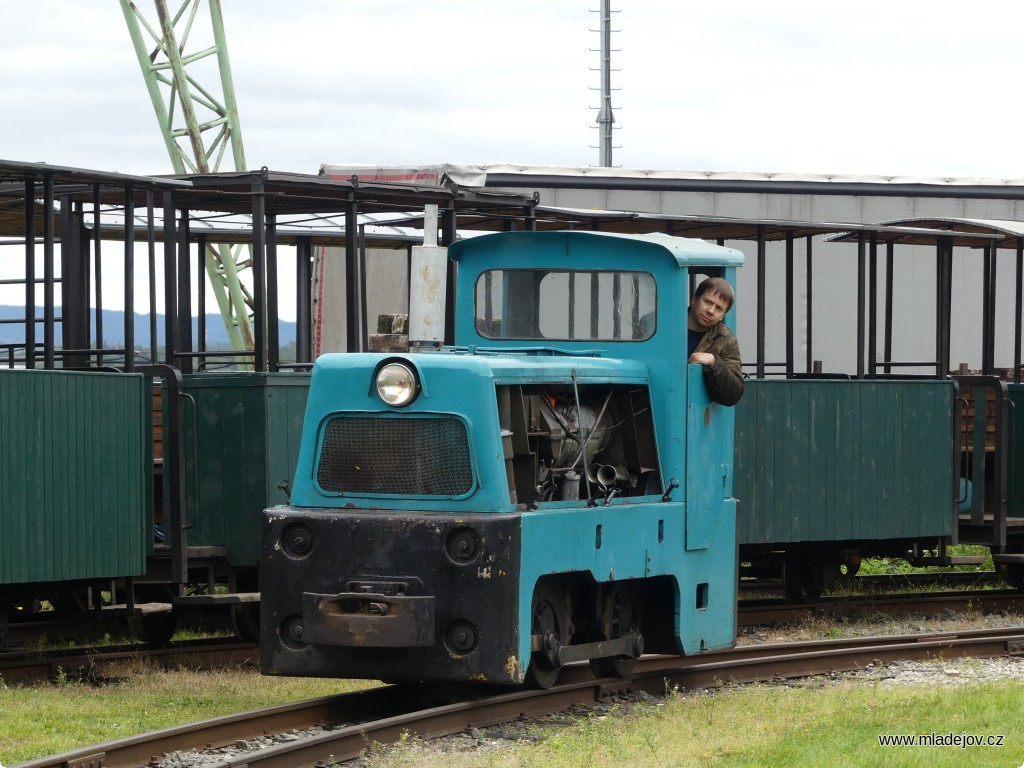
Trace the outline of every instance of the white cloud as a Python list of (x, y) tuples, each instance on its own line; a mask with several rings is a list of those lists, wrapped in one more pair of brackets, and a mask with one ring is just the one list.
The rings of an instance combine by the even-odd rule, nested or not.
[[(935, 175), (1024, 176), (1013, 128), (1022, 116), (1015, 95), (1023, 48), (1016, 2), (979, 0), (966, 7), (948, 2), (921, 4), (863, 0), (696, 3), (649, 0), (613, 4), (614, 49), (615, 164), (633, 167)], [(430, 4), (409, 0), (298, 0), (285, 4), (270, 0), (222, 3), (249, 166), (313, 172), (324, 162), (391, 164), (437, 162), (595, 164), (598, 48), (596, 3), (553, 3), (541, 0), (454, 0)], [(6, 108), (0, 127), (0, 155), (109, 170), (161, 173), (170, 167), (121, 12), (114, 0), (1, 1), (0, 6), (0, 96)], [(192, 31), (194, 43), (212, 38), (208, 21), (200, 17)]]
[[(613, 18), (613, 102), (616, 112), (614, 163), (625, 167), (897, 175), (1024, 177), (1017, 127), (1023, 115), (1016, 92), (1024, 58), (1019, 3), (1011, 0), (915, 3), (873, 0), (733, 0), (727, 3), (686, 3), (675, 0), (617, 1)], [(413, 0), (223, 0), (225, 24), (249, 167), (315, 173), (322, 163), (389, 165), (444, 162), (590, 165), (597, 164), (598, 36), (597, 2), (534, 0), (446, 0), (440, 4)], [(114, 0), (0, 0), (0, 158), (134, 173), (166, 173), (170, 165), (120, 7)], [(204, 15), (191, 32), (197, 48), (213, 39)], [(151, 18), (153, 4), (140, 4)]]

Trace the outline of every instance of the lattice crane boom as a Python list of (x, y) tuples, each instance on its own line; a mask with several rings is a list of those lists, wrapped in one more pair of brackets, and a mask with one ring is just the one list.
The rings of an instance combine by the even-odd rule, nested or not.
[[(119, 0), (173, 168), (178, 174), (218, 172), (229, 147), (235, 170), (246, 170), (244, 148), (228, 54), (220, 0), (206, 0), (212, 31), (213, 43), (189, 48), (197, 36), (196, 22), (204, 0), (184, 0), (173, 14), (166, 0), (154, 0), (156, 19), (151, 23), (132, 0)], [(241, 248), (224, 245), (209, 245), (206, 254), (206, 270), (232, 345), (235, 349), (253, 349), (253, 338), (250, 313), (253, 300), (242, 278), (249, 262), (248, 253), (243, 260)], [(201, 77), (219, 79), (219, 88), (203, 86)], [(217, 59), (215, 73), (211, 75), (210, 57)]]

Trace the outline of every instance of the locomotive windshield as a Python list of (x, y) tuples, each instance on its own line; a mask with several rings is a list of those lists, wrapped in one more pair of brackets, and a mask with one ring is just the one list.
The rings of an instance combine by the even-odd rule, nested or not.
[(475, 294), (475, 319), (477, 332), (486, 338), (603, 341), (643, 341), (655, 332), (656, 282), (650, 273), (631, 271), (602, 271), (522, 269), (485, 271), (478, 277)]

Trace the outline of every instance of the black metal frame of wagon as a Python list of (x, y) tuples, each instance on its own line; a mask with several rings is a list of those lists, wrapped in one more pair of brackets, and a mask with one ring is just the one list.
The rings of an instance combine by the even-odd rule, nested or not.
[[(205, 455), (194, 457), (187, 447), (194, 444), (178, 401), (186, 394), (214, 414), (228, 389), (243, 403), (255, 402), (254, 431), (270, 431), (270, 400), (296, 408), (294, 397), (304, 386), (292, 386), (285, 371), (309, 364), (309, 327), (300, 323), (297, 361), (281, 361), (276, 336), (277, 285), (271, 277), (279, 267), (277, 245), (294, 242), (299, 255), (296, 266), (300, 314), (308, 308), (308, 256), (314, 243), (346, 243), (346, 307), (349, 350), (365, 349), (364, 248), (371, 236), (358, 216), (363, 212), (395, 215), (395, 222), (416, 223), (404, 213), (434, 203), (441, 209), (442, 244), (453, 241), (457, 230), (580, 227), (632, 232), (661, 231), (716, 240), (745, 240), (757, 243), (756, 351), (748, 393), (740, 408), (756, 403), (761, 389), (770, 412), (777, 407), (768, 389), (784, 394), (804, 388), (806, 398), (838, 399), (833, 393), (851, 385), (883, 402), (897, 385), (926, 393), (942, 383), (949, 368), (949, 272), (953, 245), (985, 246), (985, 350), (993, 350), (995, 245), (1017, 248), (1017, 308), (1014, 387), (1019, 383), (1021, 316), (1021, 241), (1004, 233), (978, 232), (950, 233), (941, 224), (873, 226), (564, 210), (536, 207), (534, 199), (441, 187), (419, 187), (262, 172), (180, 177), (132, 177), (34, 164), (0, 163), (0, 234), (21, 234), (27, 255), (43, 248), (44, 313), (39, 321), (27, 308), (25, 324), (43, 322), (43, 343), (21, 345), (34, 348), (24, 361), (25, 367), (55, 367), (61, 357), (108, 367), (119, 362), (102, 343), (101, 315), (89, 332), (89, 289), (73, 278), (77, 293), (55, 277), (54, 244), (68, 221), (68, 240), (77, 244), (70, 249), (98, 262), (107, 239), (123, 240), (126, 272), (134, 267), (134, 243), (144, 236), (152, 275), (159, 245), (163, 253), (166, 303), (164, 369), (146, 374), (164, 378), (170, 391), (167, 419), (181, 439), (168, 442), (169, 501), (174, 555), (162, 564), (177, 585), (191, 573), (218, 568), (219, 548), (188, 549), (186, 511), (215, 500), (208, 492), (200, 497), (179, 467), (217, 465)], [(200, 243), (198, 269), (202, 269), (204, 245), (217, 239), (254, 244), (254, 302), (268, 311), (255, 317), (252, 381), (230, 380), (223, 387), (207, 374), (189, 373), (216, 356), (204, 348), (202, 332), (193, 346), (188, 272), (192, 267), (189, 243)], [(982, 495), (1003, 502), (989, 521), (983, 514), (987, 501), (971, 508), (972, 517), (982, 510), (981, 526), (959, 521), (952, 477), (941, 509), (930, 511), (924, 521), (941, 523), (939, 536), (919, 536), (924, 528), (910, 527), (903, 538), (897, 529), (880, 527), (868, 542), (841, 537), (838, 530), (816, 539), (814, 530), (771, 528), (772, 520), (749, 513), (761, 493), (743, 493), (748, 531), (740, 530), (743, 547), (754, 552), (762, 544), (836, 547), (865, 544), (903, 556), (916, 548), (922, 563), (925, 548), (939, 549), (938, 561), (949, 562), (944, 547), (959, 540), (991, 541), (1000, 559), (1012, 565), (1024, 560), (1006, 504), (1011, 492)], [(813, 263), (812, 237), (842, 234), (857, 242), (858, 286), (857, 313), (857, 371), (849, 384), (816, 372), (812, 351)], [(935, 361), (892, 361), (892, 248), (901, 243), (934, 245), (937, 256)], [(768, 242), (784, 242), (786, 353), (780, 364), (765, 361)], [(806, 364), (799, 372), (795, 355), (795, 242), (806, 240)], [(269, 472), (289, 458), (274, 453), (282, 448), (264, 434), (263, 477), (259, 478), (267, 506), (281, 493)], [(886, 244), (882, 359), (877, 361), (878, 246)], [(316, 217), (337, 213), (345, 224), (340, 228), (291, 228), (280, 222), (296, 216)], [(200, 227), (203, 215), (211, 217), (246, 216), (257, 225), (240, 224), (226, 233)], [(113, 225), (97, 207), (140, 213), (144, 225)], [(82, 336), (73, 349), (56, 348), (54, 328), (60, 321)], [(807, 505), (802, 519), (812, 521), (814, 499), (779, 498), (780, 514), (792, 513), (799, 502)], [(933, 375), (894, 378), (891, 369), (910, 366), (935, 369)], [(75, 261), (61, 267), (63, 279), (80, 272), (88, 286), (90, 270)], [(130, 344), (120, 370), (141, 369)], [(64, 294), (61, 319), (56, 317), (54, 291), (59, 283)], [(1003, 468), (1001, 478), (987, 483), (988, 488), (1004, 489), (1011, 470)], [(150, 345), (156, 358), (155, 315), (150, 311)], [(993, 353), (987, 352), (984, 383), (992, 379)], [(997, 422), (999, 446), (1011, 438), (1011, 432)], [(954, 413), (949, 414), (949, 435), (960, 434)], [(37, 279), (26, 282), (26, 296), (33, 296)], [(293, 424), (273, 427), (284, 434), (297, 428)], [(955, 478), (960, 470), (953, 460), (948, 471)], [(169, 221), (167, 238), (158, 218)], [(1005, 386), (991, 384), (998, 398)], [(344, 232), (359, 231), (359, 237), (344, 238)], [(1014, 446), (1024, 431), (1012, 431)], [(257, 502), (247, 497), (244, 504), (261, 508)], [(26, 259), (27, 269), (34, 269), (34, 259)], [(745, 465), (737, 459), (737, 477)], [(126, 320), (126, 339), (133, 333)], [(1006, 391), (1007, 402), (1018, 396)], [(915, 387), (929, 377), (933, 383)], [(125, 279), (127, 294), (133, 281)], [(998, 405), (1008, 413), (1013, 406)], [(197, 305), (206, 305), (201, 293)]]
[[(89, 505), (74, 503), (74, 483), (67, 482), (60, 510), (48, 513), (47, 526), (36, 531), (35, 499), (52, 492), (35, 482), (20, 488), (24, 509), (4, 508), (6, 541), (18, 541), (17, 530), (32, 530), (54, 546), (7, 553), (0, 574), (0, 607), (34, 599), (34, 584), (54, 589), (86, 587), (89, 607), (97, 607), (96, 594), (109, 586), (129, 614), (141, 613), (134, 601), (163, 595), (185, 605), (184, 585), (225, 580), (235, 592), (222, 598), (201, 594), (196, 601), (239, 603), (257, 598), (255, 578), (258, 561), (258, 525), (224, 523), (212, 534), (203, 510), (215, 501), (235, 505), (234, 514), (257, 521), (260, 510), (287, 497), (277, 480), (288, 478), (305, 394), (304, 368), (310, 367), (310, 253), (314, 244), (345, 244), (349, 274), (346, 289), (350, 349), (360, 348), (356, 334), (365, 326), (359, 271), (366, 244), (411, 247), (412, 239), (398, 234), (369, 234), (360, 219), (364, 213), (395, 214), (437, 204), (441, 214), (442, 243), (454, 240), (460, 216), (496, 216), (530, 220), (535, 200), (514, 195), (399, 184), (372, 184), (266, 171), (177, 177), (132, 176), (41, 164), (0, 161), (0, 246), (24, 249), (24, 276), (4, 282), (25, 286), (22, 341), (7, 345), (7, 375), (59, 378), (74, 369), (93, 375), (134, 377), (146, 407), (131, 406), (126, 434), (136, 435), (138, 422), (152, 435), (152, 380), (163, 383), (163, 491), (153, 489), (158, 481), (150, 446), (140, 470), (149, 504), (166, 503), (166, 547), (154, 545), (155, 515), (148, 513), (144, 541), (134, 538), (126, 545), (121, 534), (130, 503), (123, 501), (116, 516), (102, 512), (116, 488)], [(252, 244), (254, 350), (209, 351), (204, 345), (205, 280), (201, 279), (196, 303), (191, 294), (191, 269), (203, 270), (207, 244), (217, 241)], [(75, 547), (62, 533), (80, 518), (115, 537), (108, 550), (122, 546), (133, 554), (124, 565), (58, 568), (59, 553)], [(278, 244), (295, 244), (298, 322), (295, 362), (281, 361), (278, 332)], [(104, 263), (111, 241), (123, 242), (125, 347), (108, 349), (103, 329)], [(245, 481), (251, 493), (222, 485), (214, 500), (210, 490), (231, 453), (224, 434), (259, 447), (256, 457), (246, 454)], [(135, 272), (140, 258), (148, 271), (150, 360), (141, 360), (135, 345)], [(115, 402), (76, 429), (71, 439), (83, 442), (123, 416)], [(44, 432), (11, 434), (9, 439), (45, 444), (38, 455), (51, 456), (49, 446), (70, 441), (57, 423)], [(201, 372), (206, 362), (227, 357), (251, 361), (251, 372), (213, 375)], [(162, 260), (165, 347), (158, 350), (156, 300), (158, 262)], [(101, 433), (110, 444), (110, 463), (132, 461), (117, 434)], [(77, 412), (87, 412), (94, 393), (84, 387), (63, 397), (79, 397)], [(234, 546), (201, 540), (205, 535), (233, 537)], [(342, 226), (323, 224), (328, 215), (339, 215)], [(224, 415), (242, 411), (245, 417), (228, 423)], [(193, 316), (198, 310), (198, 344), (193, 337)], [(138, 565), (140, 545), (147, 552), (145, 567)], [(42, 317), (35, 310), (42, 285)]]
[[(928, 229), (933, 233), (922, 241), (935, 246), (937, 328), (935, 374), (939, 379), (952, 369), (950, 352), (954, 246), (963, 246), (981, 251), (981, 370), (969, 373), (962, 368), (950, 376), (957, 384), (957, 423), (955, 429), (958, 457), (958, 501), (956, 534), (952, 543), (972, 543), (990, 546), (994, 562), (1017, 584), (1024, 587), (1024, 502), (1013, 493), (1021, 473), (1014, 461), (1020, 450), (1022, 426), (1017, 420), (1017, 404), (1024, 401), (1024, 387), (1021, 383), (1022, 359), (1022, 319), (1024, 315), (1024, 224), (1019, 222), (946, 218), (915, 218), (890, 221), (890, 226)], [(1001, 253), (1011, 252), (1014, 257), (1014, 329), (1012, 369), (996, 366), (996, 265)], [(875, 361), (876, 347), (868, 345), (868, 376), (888, 376), (891, 367), (908, 364), (891, 360), (892, 336), (893, 242), (886, 242), (884, 360)], [(873, 318), (876, 305), (877, 244), (870, 241), (868, 255), (869, 276), (868, 305)], [(869, 340), (874, 341), (877, 329), (869, 326)]]

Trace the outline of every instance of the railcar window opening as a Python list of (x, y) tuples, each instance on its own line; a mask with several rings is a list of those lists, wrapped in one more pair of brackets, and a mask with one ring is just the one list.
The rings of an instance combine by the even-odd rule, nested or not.
[(642, 341), (651, 337), (656, 329), (657, 290), (655, 278), (647, 272), (604, 270), (600, 271), (523, 269), (519, 270), (487, 270), (477, 280), (475, 295), (475, 327), (481, 336), (494, 339), (526, 339), (576, 341)]
[(688, 300), (692, 301), (696, 288), (704, 279), (712, 277), (725, 277), (725, 269), (720, 267), (702, 266), (697, 268), (691, 267), (688, 273)]

